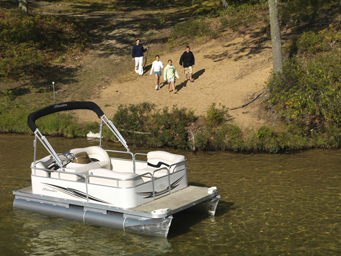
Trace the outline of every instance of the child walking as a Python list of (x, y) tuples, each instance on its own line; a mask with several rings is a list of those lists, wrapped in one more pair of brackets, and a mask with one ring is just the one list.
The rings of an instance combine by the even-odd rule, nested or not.
[(150, 70), (150, 75), (152, 75), (152, 71), (154, 70), (154, 74), (156, 79), (156, 85), (155, 89), (158, 90), (159, 90), (159, 86), (161, 73), (161, 69), (163, 69), (163, 65), (161, 61), (159, 61), (159, 55), (156, 55), (155, 58), (156, 60), (152, 63), (151, 72)]
[(168, 60), (168, 65), (165, 67), (164, 72), (164, 80), (167, 81), (167, 85), (168, 93), (170, 92), (170, 83), (172, 83), (173, 91), (175, 95), (177, 93), (175, 89), (175, 76), (178, 80), (179, 78), (178, 74), (175, 68), (172, 63), (172, 60)]

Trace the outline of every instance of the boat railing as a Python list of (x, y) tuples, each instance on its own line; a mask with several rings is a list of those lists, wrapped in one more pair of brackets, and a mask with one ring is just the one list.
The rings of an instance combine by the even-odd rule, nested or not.
[[(117, 187), (119, 187), (119, 182), (121, 181), (125, 181), (134, 180), (140, 177), (150, 176), (151, 181), (152, 185), (153, 197), (154, 201), (156, 199), (155, 192), (155, 175), (156, 173), (164, 170), (167, 172), (168, 186), (168, 194), (171, 194), (171, 186), (170, 175), (177, 168), (175, 167), (186, 163), (186, 160), (180, 162), (172, 164), (168, 167), (162, 167), (157, 169), (152, 172), (148, 172), (138, 175), (133, 178), (126, 178), (128, 179), (102, 176), (94, 175), (88, 175), (81, 173), (77, 173), (64, 171), (52, 170), (44, 168), (37, 167), (32, 165), (31, 167), (34, 171), (34, 175), (37, 176), (36, 174), (36, 170), (40, 170), (45, 171), (50, 173), (57, 172), (58, 174), (58, 179), (60, 179), (60, 174), (66, 174), (78, 176), (83, 178), (85, 183), (86, 189), (86, 198), (87, 202), (89, 201), (88, 196), (88, 191), (89, 177), (92, 177), (105, 179), (112, 180), (116, 180), (117, 184), (116, 182)], [(135, 155), (146, 155), (147, 154), (141, 153), (134, 153), (136, 154), (132, 156), (135, 158)], [(119, 153), (129, 153), (129, 152), (110, 150)], [(171, 171), (172, 167), (174, 167), (172, 172)]]
[(130, 154), (132, 157), (133, 164), (133, 168), (132, 172), (135, 173), (135, 156), (132, 152), (128, 151), (111, 150), (109, 150), (105, 149), (107, 150), (104, 151), (109, 152), (115, 153)]
[(50, 173), (52, 170), (45, 168), (35, 167), (37, 166), (31, 165), (31, 169), (35, 170), (34, 171), (34, 175), (37, 176), (36, 174), (36, 170), (40, 170), (45, 171)]
[[(170, 169), (166, 167), (162, 167), (162, 168), (157, 169), (153, 171), (153, 178), (156, 172), (166, 169), (165, 170), (167, 171), (168, 183), (168, 190), (170, 195), (171, 193), (170, 178)], [(153, 193), (154, 199), (155, 201), (155, 191), (153, 188)]]
[[(186, 160), (182, 161), (172, 164), (168, 167), (170, 171), (173, 166), (174, 166), (173, 171), (174, 173), (174, 171), (178, 165), (185, 164), (186, 164)], [(186, 167), (185, 168), (186, 170)]]
[[(155, 200), (155, 191), (154, 178), (152, 174), (148, 172), (147, 172), (140, 175), (138, 175), (132, 178), (117, 178), (104, 176), (92, 175), (86, 175), (86, 179), (88, 179), (90, 177), (106, 179), (111, 180), (115, 180), (116, 182), (116, 186), (119, 187), (119, 182), (122, 181), (137, 180), (135, 179), (141, 178), (145, 176), (150, 176), (150, 178), (152, 182), (152, 188), (154, 193), (153, 194)], [(86, 186), (88, 183), (90, 182), (86, 182)], [(103, 185), (101, 184), (96, 184), (99, 185)], [(131, 186), (134, 187), (136, 186)]]
[(136, 173), (136, 165), (135, 160), (136, 162), (136, 156), (140, 155), (141, 156), (147, 156), (147, 153), (135, 153), (133, 156), (133, 163), (134, 173)]
[[(153, 174), (149, 172), (144, 173), (136, 176), (132, 178), (118, 178), (102, 176), (94, 175), (86, 175), (81, 173), (77, 173), (64, 171), (52, 170), (44, 168), (34, 167), (36, 166), (31, 166), (32, 169), (34, 169), (34, 175), (37, 176), (36, 174), (36, 170), (40, 170), (45, 171), (50, 173), (55, 172), (59, 173), (58, 174), (58, 179), (60, 179), (60, 174), (66, 174), (78, 176), (83, 178), (85, 183), (86, 195), (86, 199), (88, 203), (89, 201), (88, 187), (89, 181), (89, 177), (99, 178), (111, 180), (116, 180), (116, 186), (119, 187), (119, 183), (120, 181), (124, 181), (135, 180), (141, 177), (149, 176), (151, 180), (153, 193), (153, 198), (155, 201), (155, 188), (154, 173), (163, 169), (167, 169), (166, 167), (160, 168), (154, 171)], [(101, 184), (96, 184), (99, 185), (103, 185)], [(169, 183), (170, 185), (170, 180)]]

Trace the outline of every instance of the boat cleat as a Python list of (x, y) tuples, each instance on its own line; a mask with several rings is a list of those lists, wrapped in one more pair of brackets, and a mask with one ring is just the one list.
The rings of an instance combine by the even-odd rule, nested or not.
[(218, 192), (217, 187), (212, 187), (208, 188), (208, 194), (216, 194)]

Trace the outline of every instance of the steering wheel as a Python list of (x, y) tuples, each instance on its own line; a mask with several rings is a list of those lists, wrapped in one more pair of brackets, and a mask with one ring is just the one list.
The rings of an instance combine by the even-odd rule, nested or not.
[(64, 158), (63, 160), (62, 158), (62, 162), (63, 166), (64, 167), (74, 160), (75, 158), (74, 154), (70, 152), (65, 153), (63, 154)]

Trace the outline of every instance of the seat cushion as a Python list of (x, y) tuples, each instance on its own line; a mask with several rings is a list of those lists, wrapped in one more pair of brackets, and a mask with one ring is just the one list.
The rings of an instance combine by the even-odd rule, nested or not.
[[(98, 162), (90, 162), (92, 163), (84, 164), (70, 163), (66, 166), (65, 171), (65, 172), (69, 172), (73, 173), (80, 174), (88, 175), (89, 170), (99, 168), (100, 166)], [(63, 179), (76, 181), (82, 179), (82, 175), (79, 175), (69, 174), (61, 172), (60, 174), (60, 178)], [(59, 177), (58, 172), (51, 172), (51, 178), (57, 178)], [(58, 171), (61, 171), (61, 169), (58, 169)]]
[[(158, 167), (159, 163), (162, 162), (168, 165), (176, 163), (183, 161), (185, 161), (185, 157), (182, 155), (173, 154), (168, 152), (162, 151), (152, 151), (147, 154), (147, 162), (153, 165), (157, 165), (152, 167)], [(162, 167), (162, 163), (161, 163), (160, 167)]]
[[(32, 174), (39, 176), (48, 177), (50, 177), (50, 173), (49, 171), (45, 171), (41, 169), (47, 169), (43, 164), (42, 162), (36, 162), (36, 168), (38, 169), (32, 168)], [(33, 164), (32, 162), (32, 166), (33, 168)]]
[[(162, 151), (152, 151), (147, 154), (147, 162), (148, 166), (154, 168), (154, 170), (159, 168), (166, 167), (171, 167), (170, 169), (170, 173), (175, 172), (179, 170), (183, 170), (185, 167), (185, 163), (186, 159), (185, 156), (181, 155), (173, 154), (168, 152)], [(162, 176), (167, 174), (167, 172), (165, 171), (160, 171), (160, 173), (155, 175)], [(178, 162), (184, 162), (176, 166), (172, 166), (170, 166), (176, 163), (180, 163)]]
[(90, 146), (92, 147), (81, 148), (77, 148), (70, 150), (70, 153), (77, 154), (81, 152), (86, 152), (92, 160), (93, 159), (97, 159), (100, 166), (100, 167), (108, 169), (111, 169), (111, 163), (110, 158), (107, 152), (102, 148), (98, 146)]
[[(89, 183), (105, 185), (108, 185), (118, 187), (133, 187), (139, 184), (143, 183), (143, 182), (142, 178), (137, 175), (137, 174), (125, 172), (117, 172), (102, 168), (98, 168), (100, 169), (95, 169), (90, 171), (89, 174)], [(102, 176), (100, 177), (92, 177), (94, 176)], [(106, 179), (108, 178), (114, 178), (112, 179)]]

